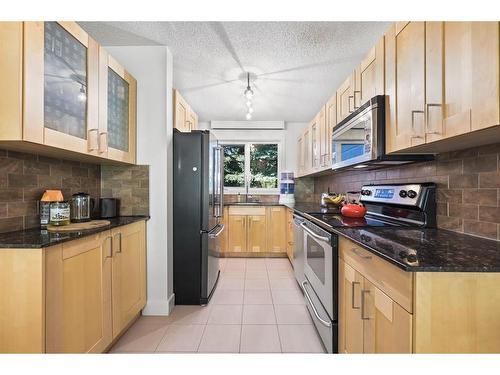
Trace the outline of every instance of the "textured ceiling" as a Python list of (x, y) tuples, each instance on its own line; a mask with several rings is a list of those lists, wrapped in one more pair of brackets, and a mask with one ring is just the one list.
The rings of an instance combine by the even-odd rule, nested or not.
[(246, 107), (243, 92), (246, 86), (246, 71), (252, 72), (251, 84), (255, 93), (253, 104), (255, 110), (253, 120), (280, 120), (301, 122), (310, 120), (357, 64), (389, 27), (389, 23), (383, 22), (79, 22), (102, 45), (168, 45), (174, 57), (174, 85), (199, 115), (200, 121), (219, 120), (245, 120)]

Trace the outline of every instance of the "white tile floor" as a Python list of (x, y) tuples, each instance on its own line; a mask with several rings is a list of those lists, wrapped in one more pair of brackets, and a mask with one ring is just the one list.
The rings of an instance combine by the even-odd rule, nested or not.
[(176, 352), (229, 353), (324, 353), (323, 348), (305, 305), (302, 294), (294, 278), (292, 269), (288, 259), (277, 258), (257, 259), (230, 258), (221, 260), (221, 279), (211, 302), (206, 306), (176, 306), (169, 317), (141, 317), (122, 337), (111, 350), (112, 353), (172, 353)]

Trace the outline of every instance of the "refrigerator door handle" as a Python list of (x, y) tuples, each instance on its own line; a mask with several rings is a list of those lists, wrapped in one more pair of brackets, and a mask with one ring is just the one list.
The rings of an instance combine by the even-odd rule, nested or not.
[(219, 216), (217, 216), (221, 218), (223, 217), (224, 207), (224, 152), (223, 147), (219, 146), (219, 154), (220, 152), (219, 159), (219, 166), (220, 170), (219, 175), (220, 182), (219, 205)]

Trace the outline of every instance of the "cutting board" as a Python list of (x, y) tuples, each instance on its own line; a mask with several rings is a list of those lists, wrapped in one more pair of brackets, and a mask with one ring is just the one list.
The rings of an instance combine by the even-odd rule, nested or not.
[(71, 223), (67, 225), (63, 226), (58, 226), (48, 225), (47, 230), (51, 232), (74, 232), (94, 229), (110, 225), (110, 221), (106, 220), (92, 220), (92, 221), (77, 223)]

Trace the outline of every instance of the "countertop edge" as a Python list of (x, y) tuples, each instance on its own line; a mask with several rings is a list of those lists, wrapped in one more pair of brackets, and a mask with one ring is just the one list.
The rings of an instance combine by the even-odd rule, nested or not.
[[(59, 235), (68, 235), (72, 237), (62, 237), (57, 239), (52, 242), (42, 241), (39, 243), (17, 243), (6, 241), (2, 242), (2, 237), (8, 236), (25, 235), (31, 233), (36, 236), (37, 231), (41, 236), (42, 229), (39, 228), (27, 229), (19, 231), (9, 232), (0, 234), (0, 250), (17, 249), (44, 249), (64, 243), (77, 240), (103, 232), (109, 230), (142, 221), (148, 221), (151, 216), (120, 216), (120, 217), (102, 220), (110, 220), (111, 224), (107, 226), (84, 231), (64, 233)], [(56, 232), (51, 234), (56, 235)]]

